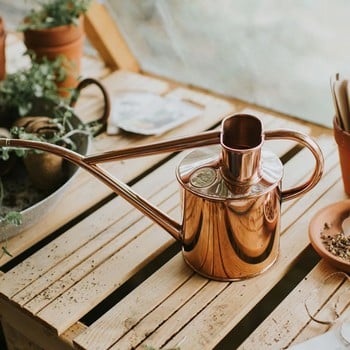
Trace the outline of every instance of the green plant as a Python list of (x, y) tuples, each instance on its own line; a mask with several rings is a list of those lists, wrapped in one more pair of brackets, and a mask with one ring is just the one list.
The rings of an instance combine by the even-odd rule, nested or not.
[[(64, 80), (66, 76), (66, 62), (65, 58), (61, 56), (52, 61), (44, 58), (39, 62), (35, 60), (35, 55), (31, 52), (27, 52), (31, 60), (31, 64), (29, 68), (25, 68), (6, 76), (6, 79), (0, 82), (0, 111), (5, 115), (0, 116), (0, 126), (4, 126), (8, 125), (7, 121), (2, 118), (9, 118), (11, 113), (16, 115), (11, 118), (27, 115), (31, 110), (36, 99), (50, 100), (54, 103), (60, 103), (63, 99), (60, 95), (60, 90), (57, 85), (57, 83)], [(67, 99), (70, 99), (69, 93)]]
[[(88, 128), (83, 125), (76, 127), (73, 126), (71, 122), (71, 118), (73, 114), (72, 108), (66, 105), (58, 104), (52, 107), (52, 117), (41, 116), (25, 117), (19, 118), (15, 124), (15, 125), (10, 131), (11, 135), (20, 139), (40, 141), (59, 145), (70, 149), (75, 150), (76, 146), (72, 138), (73, 135), (79, 133), (89, 133)], [(17, 149), (17, 155), (24, 156), (31, 150), (25, 150)]]
[(79, 17), (87, 11), (91, 3), (91, 0), (54, 0), (40, 1), (34, 1), (35, 7), (31, 9), (29, 14), (24, 21), (19, 27), (19, 31), (32, 30), (37, 30), (64, 25), (77, 25)]
[[(73, 110), (69, 103), (71, 99), (76, 98), (78, 93), (76, 89), (71, 89), (69, 97), (63, 99), (57, 86), (57, 80), (64, 79), (65, 71), (62, 57), (52, 61), (44, 59), (38, 63), (31, 54), (31, 65), (27, 68), (8, 75), (0, 84), (0, 128), (4, 128), (0, 137), (8, 137), (42, 141), (60, 145), (72, 149), (76, 149), (73, 135), (80, 133), (91, 134), (92, 129), (84, 125), (76, 125), (76, 121), (72, 124)], [(21, 212), (9, 208), (1, 210), (4, 194), (3, 180), (0, 173), (0, 227), (9, 224), (17, 226), (21, 224)], [(25, 157), (31, 151), (26, 149), (3, 147), (0, 150), (0, 162), (8, 162), (10, 158)], [(5, 254), (10, 255), (6, 243), (0, 244), (0, 258)], [(41, 113), (47, 114), (44, 117)]]
[[(43, 58), (40, 62), (36, 61), (34, 53), (28, 52), (31, 62), (29, 67), (7, 75), (5, 80), (0, 82), (0, 128), (11, 129), (10, 135), (14, 137), (33, 139), (59, 144), (59, 141), (65, 139), (65, 145), (69, 145), (73, 148), (69, 138), (65, 136), (66, 133), (72, 132), (73, 128), (69, 121), (69, 117), (73, 115), (69, 102), (72, 98), (76, 98), (76, 93), (75, 89), (71, 89), (69, 94), (64, 98), (60, 95), (61, 89), (58, 88), (57, 83), (65, 79), (66, 74), (65, 59), (60, 56), (54, 60), (50, 60)], [(13, 127), (20, 118), (32, 113), (36, 115), (35, 107), (37, 109), (39, 104), (41, 109), (45, 104), (49, 106), (50, 119), (53, 132), (39, 135), (35, 130), (30, 131), (17, 127)], [(18, 156), (22, 156), (26, 153), (21, 149), (11, 150), (3, 147), (0, 151), (0, 159), (5, 161), (9, 159), (10, 151), (14, 153)]]

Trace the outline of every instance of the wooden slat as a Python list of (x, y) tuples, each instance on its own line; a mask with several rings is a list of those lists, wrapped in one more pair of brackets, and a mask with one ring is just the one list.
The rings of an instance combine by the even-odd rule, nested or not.
[[(6, 338), (7, 350), (16, 350), (20, 349), (27, 350), (47, 350), (47, 342), (42, 343), (41, 347), (38, 345), (36, 340), (32, 341), (22, 334), (17, 331), (14, 327), (10, 326), (7, 322), (2, 322), (2, 328)], [(62, 337), (63, 343), (66, 343), (72, 346), (72, 339), (82, 332), (87, 327), (79, 323), (77, 323), (63, 334)], [(57, 341), (54, 343), (59, 343), (61, 347), (61, 344)]]
[[(167, 338), (172, 340), (165, 344), (166, 347), (172, 347), (181, 342), (181, 349), (192, 349), (199, 344), (204, 347), (210, 348), (214, 346), (231, 330), (246, 313), (251, 308), (260, 300), (262, 295), (290, 269), (294, 259), (308, 244), (306, 228), (311, 216), (310, 211), (306, 211), (304, 216), (295, 224), (290, 228), (288, 234), (283, 235), (281, 241), (281, 255), (277, 264), (269, 271), (265, 275), (255, 278), (253, 283), (246, 284), (242, 283), (233, 284), (198, 315), (172, 339), (170, 333)], [(327, 198), (330, 200), (337, 200), (337, 194)], [(167, 323), (164, 323), (162, 329), (166, 334)], [(154, 346), (159, 346), (158, 342), (153, 341)], [(319, 207), (315, 205), (315, 209), (322, 207), (322, 203)]]
[[(182, 328), (184, 323), (190, 322), (193, 317), (201, 311), (205, 305), (211, 302), (226, 289), (228, 283), (213, 281), (208, 282), (195, 294), (191, 295), (196, 288), (198, 283), (198, 276), (193, 276), (193, 278), (175, 294), (165, 302), (157, 309), (149, 315), (135, 328), (113, 346), (109, 349), (114, 350), (133, 347), (137, 347), (139, 341), (147, 337), (140, 347), (145, 349), (145, 346), (154, 346), (158, 347), (158, 344), (163, 344), (168, 340), (169, 334), (175, 334)], [(181, 296), (188, 291), (191, 297), (184, 304)], [(164, 320), (167, 324), (167, 331), (163, 333), (163, 328)], [(183, 339), (181, 339), (174, 348), (178, 347), (182, 343)], [(167, 321), (171, 318), (171, 322)]]
[[(129, 346), (173, 347), (181, 344), (181, 349), (191, 349), (197, 346), (212, 347), (273, 287), (292, 265), (296, 258), (309, 243), (305, 230), (312, 213), (338, 193), (340, 175), (333, 143), (329, 135), (319, 139), (320, 146), (325, 149), (326, 163), (325, 174), (317, 186), (318, 190), (291, 202), (283, 208), (281, 248), (281, 256), (274, 267), (262, 275), (250, 280), (232, 283), (209, 281), (195, 274), (184, 265), (180, 254), (174, 258), (89, 327), (80, 328), (74, 342), (82, 348), (102, 349), (108, 346), (117, 349)], [(2, 277), (0, 282), (2, 293), (27, 310), (28, 314), (33, 313), (49, 331), (64, 335), (76, 326), (78, 320), (141, 268), (157, 254), (173, 242), (172, 238), (146, 218), (138, 219), (142, 217), (120, 198), (116, 198), (36, 253)], [(180, 154), (137, 183), (134, 187), (143, 194), (152, 198), (166, 210), (176, 217), (180, 216), (176, 181), (170, 172), (184, 155)], [(307, 175), (313, 167), (312, 157), (306, 149), (285, 164), (285, 170), (293, 170), (293, 177), (286, 181), (287, 186), (293, 186)], [(284, 121), (276, 117), (266, 121), (271, 129), (287, 125)], [(172, 281), (170, 271), (174, 271), (175, 261), (186, 274), (175, 275), (178, 280)], [(276, 143), (271, 148), (280, 155), (289, 150), (291, 145), (285, 148)], [(157, 280), (163, 281), (164, 286), (154, 291)], [(155, 293), (159, 293), (159, 298), (150, 299)], [(305, 161), (304, 166), (294, 166)], [(102, 139), (109, 145), (110, 139)], [(130, 313), (136, 306), (138, 311)], [(148, 302), (142, 303), (144, 297)], [(113, 326), (122, 323), (121, 327)], [(296, 127), (297, 123), (289, 124)]]
[[(349, 284), (346, 283), (338, 290), (344, 278), (331, 279), (326, 282), (327, 276), (336, 271), (329, 265), (325, 261), (321, 261), (308, 275), (269, 316), (250, 336), (241, 346), (240, 349), (251, 349), (257, 346), (261, 349), (271, 349), (272, 347), (285, 348), (293, 344), (299, 343), (328, 330), (329, 326), (316, 323), (310, 319), (305, 308), (305, 302), (307, 302), (310, 310), (320, 309), (314, 316), (321, 320), (330, 320), (334, 319), (334, 314), (329, 314), (331, 309), (337, 301), (339, 293), (348, 293)], [(337, 310), (344, 313), (344, 308), (339, 302)], [(339, 298), (339, 300), (344, 302), (344, 298)]]
[(82, 322), (77, 322), (69, 328), (62, 334), (60, 338), (65, 342), (71, 345), (73, 345), (73, 340), (87, 329), (87, 326), (81, 323)]
[[(320, 310), (312, 313), (317, 319), (321, 320), (330, 321), (335, 320), (334, 325), (326, 326), (310, 320), (309, 321), (305, 328), (301, 328), (298, 335), (292, 340), (291, 345), (294, 345), (305, 341), (316, 336), (320, 335), (329, 330), (340, 327), (342, 322), (350, 316), (349, 299), (349, 289), (350, 285), (349, 281), (344, 280), (344, 276), (338, 276), (332, 279), (333, 281), (328, 280), (328, 276), (333, 272), (329, 265), (327, 265), (329, 274), (325, 276), (326, 280), (321, 287), (310, 296), (306, 296), (309, 308), (312, 301), (315, 304), (313, 310)], [(339, 319), (336, 319), (334, 314), (335, 310), (339, 315)], [(326, 302), (323, 302), (322, 298), (326, 298)], [(333, 286), (334, 290), (329, 291)], [(302, 304), (303, 300), (300, 300), (300, 304)], [(342, 339), (340, 338), (340, 342), (342, 343)]]
[(90, 41), (100, 54), (102, 58), (111, 69), (123, 69), (131, 71), (138, 72), (140, 69), (138, 64), (116, 24), (109, 12), (105, 7), (105, 5), (101, 4), (97, 1), (94, 0), (85, 16), (85, 30)]
[[(8, 272), (3, 278), (1, 282), (1, 292), (11, 298), (17, 296), (18, 302), (21, 298), (24, 304), (52, 283), (50, 275), (50, 269), (60, 267), (59, 263), (63, 264), (62, 271), (69, 271), (72, 267), (67, 259), (70, 255), (74, 256), (81, 246), (87, 250), (86, 246), (90, 241), (97, 246), (94, 248), (94, 252), (105, 245), (109, 236), (111, 236), (111, 240), (128, 229), (133, 224), (140, 226), (142, 223), (144, 231), (149, 225), (149, 221), (145, 219), (141, 220), (142, 216), (139, 212), (134, 210), (126, 201), (119, 197), (104, 206), (89, 217), (73, 227), (54, 241), (48, 244), (44, 249), (40, 250)], [(148, 179), (144, 179), (135, 185), (134, 189), (144, 195), (148, 188), (149, 199), (156, 204), (160, 204), (162, 200), (170, 195), (177, 194), (177, 189), (174, 182), (174, 186), (164, 186), (170, 183), (170, 176), (166, 176), (174, 169), (176, 162), (176, 157), (173, 161), (158, 169), (157, 174)], [(25, 293), (17, 294), (27, 286), (35, 290), (34, 295), (31, 291), (26, 298)], [(86, 257), (83, 254), (80, 258), (78, 254), (75, 260), (75, 266)], [(44, 286), (34, 281), (43, 276)], [(56, 278), (60, 275), (55, 273), (52, 278)], [(178, 204), (178, 198), (175, 199), (174, 205)], [(103, 235), (107, 236), (107, 238), (99, 237)], [(133, 233), (138, 235), (138, 230)], [(164, 179), (160, 182), (158, 179)], [(157, 196), (160, 196), (157, 202)]]
[[(225, 332), (220, 325), (226, 324), (228, 329), (233, 327), (234, 324), (229, 325), (228, 319), (218, 319), (217, 315), (213, 314), (204, 319), (199, 316), (198, 325), (199, 329), (198, 330), (199, 334), (195, 336), (193, 335), (192, 331), (193, 322), (190, 324), (192, 325), (187, 328), (187, 332), (181, 333), (183, 337), (190, 338), (194, 338), (193, 342), (185, 347), (183, 342), (181, 348), (191, 348), (197, 342), (201, 342), (202, 340), (207, 338), (209, 342), (206, 346), (211, 347), (220, 337), (220, 333), (221, 331), (221, 336)], [(251, 298), (255, 298), (256, 296), (249, 293), (244, 300), (239, 300), (240, 298), (233, 297), (233, 300), (231, 300), (231, 305), (235, 305), (235, 309), (229, 310), (225, 314), (226, 317), (232, 317), (232, 315), (240, 315), (240, 311), (237, 305), (243, 305), (248, 309), (251, 305)], [(234, 283), (232, 286), (232, 296), (241, 296), (246, 293), (242, 290), (238, 289), (238, 290), (235, 289), (236, 285)], [(179, 335), (176, 340), (166, 345), (169, 347), (174, 346), (183, 339)], [(250, 285), (251, 289), (257, 292), (261, 292), (265, 288), (263, 283), (256, 289)], [(303, 234), (305, 235), (304, 240), (305, 245), (305, 237), (307, 237), (299, 227), (298, 231), (298, 235), (294, 236), (294, 240), (299, 240), (299, 236)], [(297, 255), (296, 252), (291, 252), (289, 248), (287, 249), (285, 248), (288, 255), (286, 258)], [(272, 283), (272, 278), (279, 278), (275, 275), (272, 277), (265, 277), (270, 283), (265, 285), (268, 285)], [(312, 203), (309, 203), (308, 206), (301, 206), (299, 216), (303, 213), (303, 211)], [(209, 323), (207, 328), (201, 329), (200, 324), (206, 324)], [(212, 312), (216, 312), (217, 308), (213, 306)], [(216, 319), (216, 322), (210, 324), (210, 320)], [(156, 342), (154, 343), (150, 343), (156, 346), (161, 346)], [(167, 324), (163, 325), (165, 332), (167, 328)], [(212, 332), (207, 329), (209, 328), (213, 328)], [(218, 301), (219, 304), (215, 304), (217, 307), (221, 303)], [(283, 253), (283, 245), (281, 250)], [(221, 329), (217, 329), (218, 326)], [(213, 337), (216, 338), (216, 339), (211, 338)], [(214, 332), (218, 332), (218, 334)], [(283, 223), (283, 217), (282, 220)], [(278, 267), (281, 268), (281, 266)], [(220, 298), (217, 299), (220, 300)], [(226, 303), (222, 302), (224, 304)]]
[[(120, 198), (109, 203), (98, 211), (92, 216), (85, 220), (62, 236), (46, 249), (38, 253), (29, 260), (36, 261), (46, 252), (50, 251), (50, 256), (47, 257), (47, 268), (49, 268), (45, 273), (41, 271), (40, 278), (34, 281), (26, 288), (11, 298), (21, 305), (32, 302), (26, 305), (34, 312), (41, 308), (37, 305), (35, 309), (29, 306), (34, 302), (37, 303), (41, 292), (44, 291), (41, 297), (46, 304), (57, 295), (67, 290), (72, 283), (79, 280), (78, 273), (82, 274), (82, 264), (88, 265), (92, 269), (97, 266), (103, 260), (103, 254), (99, 259), (96, 255), (103, 250), (105, 255), (107, 254), (106, 245), (109, 251), (115, 245), (115, 250), (126, 245), (149, 227), (151, 223), (148, 219), (144, 218), (139, 212), (132, 210), (132, 208)], [(149, 199), (156, 204), (163, 207), (167, 204), (161, 196), (170, 195), (172, 200), (177, 188), (171, 185), (160, 190)], [(74, 235), (74, 242), (69, 238)], [(62, 286), (56, 288), (56, 283)], [(116, 214), (116, 208), (118, 208), (118, 214)], [(132, 225), (133, 231), (129, 230)], [(49, 265), (50, 262), (54, 264)]]
[[(121, 337), (130, 330), (152, 310), (157, 310), (157, 307), (183, 287), (189, 279), (194, 273), (183, 261), (181, 254), (178, 254), (163, 267), (155, 273), (136, 289), (126, 296), (121, 303), (118, 304), (109, 311), (100, 319), (95, 322), (94, 327), (88, 330), (80, 336), (75, 339), (75, 343), (83, 348), (100, 349), (110, 348), (117, 339)], [(199, 285), (207, 284), (207, 280), (197, 276), (197, 280)], [(188, 295), (183, 296), (183, 303), (194, 294), (187, 290)]]
[[(146, 239), (143, 236), (137, 237), (129, 230), (126, 234), (111, 241), (93, 254), (83, 261), (77, 260), (80, 263), (73, 269), (61, 277), (27, 304), (24, 306), (34, 313), (38, 312), (43, 308), (62, 294), (76, 283), (88, 277), (89, 274), (95, 274), (100, 273), (100, 270), (108, 269), (109, 264), (117, 264), (112, 260), (124, 259), (125, 251), (129, 249), (129, 245), (136, 246), (148, 238), (146, 226), (141, 232), (145, 230)], [(157, 245), (156, 248), (163, 250), (171, 241), (168, 236), (163, 234), (165, 243), (163, 237), (156, 240)], [(111, 287), (114, 289), (125, 280), (125, 276), (121, 273), (120, 275), (115, 273), (113, 280), (115, 284)], [(102, 298), (111, 292), (105, 284), (104, 287), (107, 290), (95, 290), (93, 297), (100, 299), (99, 293), (102, 293)], [(138, 259), (144, 259), (136, 262), (144, 264), (147, 260), (145, 251), (139, 250), (134, 250), (138, 255)], [(68, 292), (70, 295), (80, 293), (80, 291)], [(148, 254), (151, 247), (147, 246), (147, 251), (144, 247)], [(130, 270), (133, 265), (132, 260), (130, 262)], [(130, 271), (127, 267), (123, 272)], [(147, 220), (141, 220), (144, 225)], [(68, 269), (64, 266), (64, 272)], [(135, 225), (136, 228), (142, 225)], [(92, 282), (93, 285), (99, 282)], [(174, 198), (170, 198), (172, 203)], [(96, 279), (93, 275), (92, 280)], [(101, 300), (93, 301), (96, 303)], [(59, 268), (55, 267), (55, 271)], [(164, 246), (161, 245), (163, 242)]]
[[(181, 304), (177, 305), (178, 311), (174, 310), (175, 314), (169, 314), (161, 318), (168, 321), (160, 327), (160, 330), (156, 330), (156, 326), (160, 325), (158, 315), (158, 309), (148, 311), (148, 316), (138, 324), (127, 334), (115, 344), (115, 348), (121, 348), (130, 341), (132, 346), (136, 346), (146, 338), (146, 335), (152, 333), (151, 337), (145, 340), (144, 345), (163, 346), (167, 339), (171, 338), (173, 333), (175, 333), (182, 328), (183, 324), (176, 325), (175, 320), (181, 320), (181, 322), (185, 322), (195, 316), (200, 309), (205, 307), (209, 301), (206, 301), (197, 296), (193, 296), (191, 300), (199, 309), (196, 311), (192, 310), (191, 316), (184, 316), (185, 313), (192, 309), (189, 304), (184, 307)], [(119, 316), (118, 308), (122, 307), (118, 304), (113, 308), (106, 319), (104, 316), (96, 323), (98, 326), (93, 325), (83, 334), (75, 340), (83, 347), (89, 344), (93, 348), (98, 346), (96, 339), (100, 339), (98, 333), (104, 327), (100, 326), (106, 322), (111, 323), (112, 311), (116, 320)], [(300, 217), (307, 207), (311, 205), (313, 201), (309, 199), (303, 205), (297, 206), (300, 210), (296, 217)], [(243, 305), (247, 300), (252, 307), (250, 300), (252, 296), (250, 293), (244, 300), (240, 301), (239, 305)], [(118, 331), (117, 335), (110, 333), (111, 341), (116, 341), (120, 335)], [(240, 289), (237, 291), (232, 291), (233, 295), (243, 295), (244, 293)], [(236, 282), (231, 286), (236, 289), (238, 285), (242, 284), (246, 285), (247, 283)], [(298, 171), (306, 173), (308, 172), (307, 166)], [(244, 315), (244, 311), (240, 311), (236, 309), (234, 314), (238, 312)], [(333, 179), (335, 178), (333, 173), (328, 176)], [(128, 299), (127, 304), (132, 305), (132, 301)], [(218, 283), (224, 288), (226, 283)], [(147, 294), (146, 290), (142, 287), (142, 291)], [(325, 188), (330, 183), (326, 181)], [(178, 338), (176, 339), (180, 342), (183, 340)], [(271, 287), (271, 282), (266, 285)], [(171, 346), (177, 345), (173, 342)], [(215, 292), (212, 297), (216, 297)], [(232, 304), (237, 307), (237, 303)], [(94, 338), (96, 343), (92, 343)], [(214, 324), (209, 327), (215, 327)], [(200, 341), (197, 337), (196, 341)], [(184, 348), (191, 348), (191, 346), (187, 347)], [(308, 198), (306, 196), (302, 198)]]
[[(85, 277), (80, 280), (70, 289), (61, 296), (57, 298), (45, 308), (38, 313), (38, 317), (56, 330), (60, 334), (66, 329), (83, 316), (129, 278), (139, 269), (147, 263), (157, 249), (164, 249), (173, 242), (173, 238), (163, 233), (161, 229), (154, 229), (145, 232), (139, 239), (133, 241), (117, 254), (111, 255), (107, 261), (99, 266)], [(69, 315), (66, 314), (69, 309)]]

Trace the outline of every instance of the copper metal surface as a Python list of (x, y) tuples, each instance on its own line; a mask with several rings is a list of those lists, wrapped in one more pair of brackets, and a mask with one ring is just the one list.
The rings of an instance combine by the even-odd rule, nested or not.
[[(292, 130), (280, 130), (264, 132), (261, 120), (254, 116), (243, 114), (236, 114), (224, 119), (221, 132), (214, 131), (140, 147), (134, 147), (85, 157), (61, 147), (34, 141), (7, 139), (0, 139), (0, 147), (21, 147), (38, 149), (59, 155), (83, 168), (91, 173), (170, 233), (173, 237), (182, 242), (184, 259), (193, 269), (204, 276), (222, 281), (237, 280), (257, 275), (266, 270), (277, 258), (279, 250), (280, 208), (281, 200), (290, 199), (305, 193), (315, 186), (321, 177), (323, 169), (323, 156), (317, 144), (308, 136)], [(181, 187), (183, 214), (182, 224), (178, 223), (141, 197), (125, 184), (100, 167), (97, 163), (164, 152), (178, 151), (188, 148), (211, 145), (221, 142), (221, 146), (212, 146), (193, 151), (182, 160), (177, 168), (176, 174)], [(277, 156), (270, 152), (262, 150), (263, 141), (271, 139), (288, 139), (296, 141), (309, 149), (315, 157), (315, 169), (310, 178), (299, 186), (282, 191), (280, 185), (283, 172), (283, 167)]]

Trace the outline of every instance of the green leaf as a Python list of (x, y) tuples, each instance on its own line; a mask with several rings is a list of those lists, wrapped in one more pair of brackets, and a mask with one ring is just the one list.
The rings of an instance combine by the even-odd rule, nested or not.
[(51, 28), (57, 26), (71, 24), (75, 25), (77, 22), (79, 17), (87, 11), (90, 5), (92, 0), (54, 0), (43, 2), (45, 1), (36, 0), (35, 2), (37, 6), (30, 10), (25, 22), (19, 25), (18, 30), (23, 31), (30, 29), (36, 29)]
[(13, 256), (8, 250), (6, 246), (2, 246), (1, 248), (3, 252), (3, 254), (5, 254), (11, 257), (13, 257)]
[(22, 217), (21, 213), (13, 211), (11, 211), (6, 214), (2, 221), (8, 223), (18, 226), (22, 224)]
[(5, 160), (3, 161), (7, 161), (8, 160), (10, 155), (9, 154), (9, 148), (5, 147), (3, 147), (0, 151), (0, 159)]

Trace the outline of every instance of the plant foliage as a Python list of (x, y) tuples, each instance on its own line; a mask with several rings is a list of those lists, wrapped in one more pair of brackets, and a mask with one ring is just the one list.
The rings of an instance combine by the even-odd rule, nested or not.
[[(27, 52), (31, 59), (31, 64), (29, 68), (25, 68), (6, 76), (6, 79), (0, 82), (0, 107), (2, 111), (12, 110), (19, 116), (27, 115), (31, 110), (33, 106), (33, 101), (39, 98), (51, 101), (58, 104), (63, 98), (59, 95), (59, 89), (56, 83), (63, 81), (66, 77), (67, 73), (66, 66), (66, 60), (62, 55), (53, 61), (46, 58), (36, 62), (34, 53)], [(0, 120), (0, 126), (4, 124), (4, 121)]]
[[(69, 104), (71, 98), (77, 94), (74, 88), (68, 97), (64, 98), (60, 95), (60, 91), (56, 83), (65, 79), (66, 71), (63, 57), (59, 57), (54, 60), (49, 60), (45, 58), (37, 62), (33, 54), (28, 53), (31, 59), (31, 63), (29, 67), (7, 75), (5, 79), (0, 82), (0, 127), (11, 130), (9, 130), (10, 137), (32, 140), (42, 141), (60, 145), (72, 149), (76, 148), (72, 136), (77, 133), (87, 133), (90, 131), (83, 125), (77, 127), (72, 124), (73, 111)], [(18, 121), (26, 118), (32, 118), (34, 124), (36, 119), (36, 121), (46, 119), (48, 124), (47, 132), (38, 132), (34, 130), (28, 130), (24, 127), (15, 125)], [(0, 150), (0, 161), (5, 161), (9, 160), (11, 154), (17, 157), (24, 157), (31, 150), (19, 148), (3, 147)], [(14, 225), (21, 225), (21, 214), (15, 211), (5, 212), (0, 212), (0, 226), (9, 224)], [(39, 104), (39, 109), (48, 106), (48, 116), (37, 116), (29, 117), (35, 104)], [(4, 189), (0, 176), (0, 209), (4, 194)], [(6, 246), (1, 246), (0, 257), (4, 254), (10, 254), (7, 250)]]
[(19, 26), (19, 30), (23, 31), (30, 30), (38, 30), (47, 28), (51, 28), (63, 25), (77, 25), (80, 16), (86, 12), (91, 4), (91, 0), (50, 0), (42, 1), (36, 0), (33, 7), (23, 23)]

